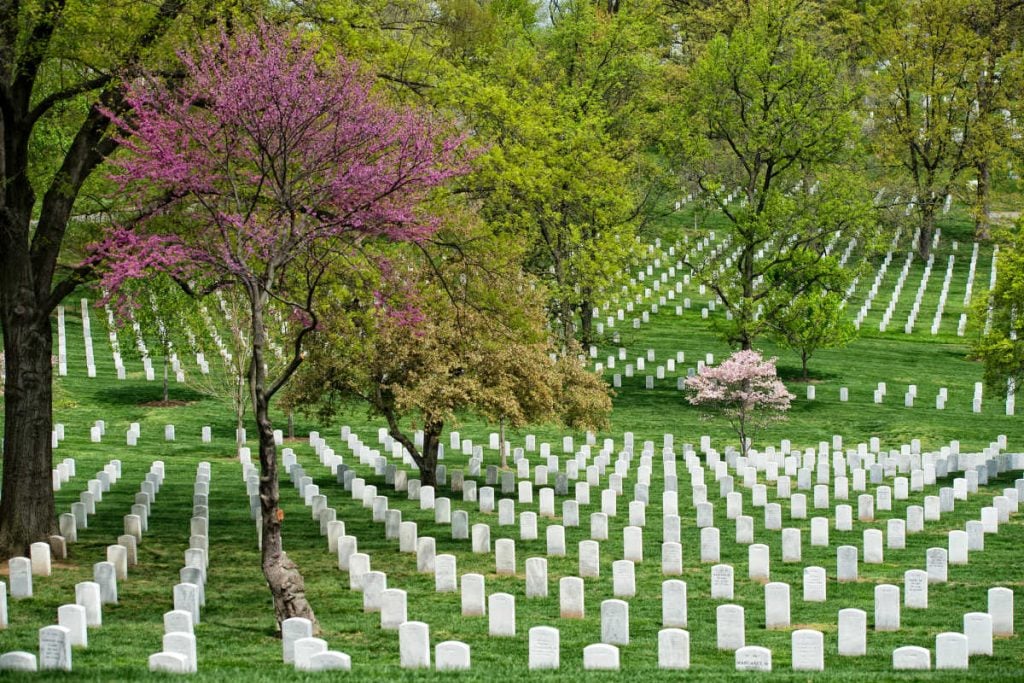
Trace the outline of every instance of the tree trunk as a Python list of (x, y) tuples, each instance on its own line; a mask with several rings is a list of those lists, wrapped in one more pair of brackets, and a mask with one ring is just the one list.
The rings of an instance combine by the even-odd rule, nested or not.
[(505, 444), (505, 434), (504, 419), (502, 418), (499, 422), (499, 442), (500, 466), (503, 470), (508, 468), (507, 461), (507, 454)]
[(259, 490), (261, 505), (262, 535), (262, 569), (272, 595), (278, 629), (284, 620), (294, 617), (303, 617), (313, 622), (315, 634), (320, 631), (312, 608), (306, 598), (303, 577), (296, 563), (287, 556), (282, 547), (281, 522), (279, 499), (278, 459), (269, 412), (269, 399), (267, 395), (264, 356), (265, 332), (260, 297), (264, 296), (262, 290), (250, 290), (253, 328), (252, 354), (249, 376), (254, 396), (254, 408), (259, 448), (260, 473)]
[(593, 343), (593, 305), (589, 300), (589, 296), (585, 296), (580, 305), (581, 327), (581, 342), (585, 348)]
[(288, 439), (295, 439), (294, 424), (294, 410), (289, 410), (287, 414), (287, 419)]
[(805, 382), (809, 381), (808, 364), (809, 354), (805, 351), (801, 351), (802, 369), (802, 377)]
[(427, 422), (424, 426), (424, 443), (422, 449), (417, 449), (416, 444), (402, 432), (398, 420), (398, 416), (390, 409), (382, 410), (389, 425), (388, 431), (391, 437), (403, 445), (412, 457), (420, 472), (420, 481), (422, 486), (436, 486), (436, 471), (440, 438), (444, 425), (443, 421)]
[(438, 449), (443, 423), (433, 423), (425, 425), (424, 433), (424, 444), (421, 457), (422, 461), (419, 465), (421, 485), (437, 487), (436, 471), (438, 459)]
[(932, 239), (934, 234), (935, 224), (935, 205), (931, 198), (927, 198), (921, 202), (921, 229), (918, 242), (918, 252), (921, 258), (926, 261), (930, 253)]
[(45, 541), (57, 531), (51, 482), (52, 458), (51, 438), (52, 426), (52, 331), (49, 316), (37, 307), (24, 286), (10, 286), (5, 282), (3, 302), (0, 306), (6, 362), (2, 499), (0, 503), (0, 561), (15, 556), (28, 556), (32, 542)]
[(168, 379), (169, 373), (169, 366), (168, 349), (165, 342), (163, 349), (163, 402), (166, 404), (169, 400), (169, 383)]
[(978, 180), (976, 195), (975, 218), (975, 239), (984, 241), (990, 239), (990, 217), (991, 207), (990, 203), (991, 175), (990, 160), (986, 158), (978, 161), (976, 165)]
[(749, 243), (744, 246), (741, 256), (741, 268), (743, 299), (741, 303), (741, 309), (739, 318), (739, 340), (742, 350), (752, 350), (754, 320), (753, 322), (754, 311), (753, 304), (755, 275), (754, 270), (754, 245)]

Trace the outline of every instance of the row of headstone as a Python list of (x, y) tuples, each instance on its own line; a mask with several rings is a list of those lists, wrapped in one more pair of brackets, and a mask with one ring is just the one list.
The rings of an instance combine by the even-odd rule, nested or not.
[[(51, 473), (52, 485), (52, 490), (55, 492), (61, 490), (62, 486), (70, 481), (76, 475), (76, 466), (74, 458), (69, 457), (64, 459), (53, 468)], [(61, 425), (61, 432), (63, 432), (63, 425)]]
[[(94, 581), (77, 583), (75, 589), (76, 602), (58, 607), (58, 623), (39, 629), (39, 654), (11, 652), (0, 655), (0, 670), (34, 671), (38, 669), (72, 671), (72, 647), (88, 647), (88, 627), (99, 627), (102, 623), (102, 604), (117, 604), (117, 580), (127, 578), (127, 567), (136, 560), (137, 542), (141, 540), (142, 520), (138, 515), (127, 515), (125, 519), (125, 534), (119, 537), (119, 544), (106, 547), (107, 560), (94, 564)], [(32, 574), (49, 576), (51, 543), (36, 543), (31, 546), (31, 558), (12, 558), (9, 563), (12, 585), (12, 597), (32, 597)], [(121, 475), (120, 461), (113, 460), (96, 477), (89, 493), (96, 493), (101, 496)], [(155, 461), (142, 487), (150, 504), (163, 479), (163, 462)], [(6, 586), (0, 589), (0, 627), (5, 626), (7, 617)], [(70, 517), (61, 516), (62, 530), (77, 530), (73, 513)]]
[(179, 572), (179, 583), (172, 588), (173, 609), (164, 614), (164, 632), (161, 650), (148, 657), (149, 671), (171, 673), (194, 673), (198, 671), (197, 643), (193, 627), (201, 622), (200, 613), (206, 602), (205, 586), (209, 565), (209, 501), (211, 477), (210, 463), (204, 461), (198, 464), (193, 489), (193, 502), (192, 517), (189, 523), (189, 549), (185, 551), (185, 563)]
[[(356, 570), (359, 580), (355, 582), (361, 585), (364, 595), (364, 605), (368, 604), (372, 607), (379, 596), (383, 613), (385, 604), (400, 605), (400, 610), (388, 618), (387, 622), (399, 627), (405, 617), (405, 598), (404, 591), (399, 591), (385, 603), (382, 597), (386, 589), (386, 578), (382, 572), (370, 572), (368, 563), (359, 562)], [(467, 574), (462, 577), (462, 585), (464, 614), (485, 614), (484, 602), (483, 576)], [(495, 559), (497, 573), (505, 573), (515, 571), (514, 544), (510, 539), (499, 539), (495, 549), (496, 555)], [(448, 563), (448, 558), (456, 559), (452, 556), (439, 556), (435, 558), (437, 570), (435, 577), (438, 591), (450, 585), (452, 590), (456, 588), (456, 579), (454, 571), (454, 561)], [(527, 562), (527, 593), (531, 591), (530, 583), (542, 583), (543, 588), (534, 590), (546, 592), (546, 567), (539, 564), (547, 562), (542, 558), (531, 558)], [(493, 594), (487, 602), (493, 620), (499, 614), (514, 613), (514, 599), (511, 595), (501, 594)], [(582, 601), (573, 599), (573, 583), (582, 580), (575, 577), (565, 577), (562, 594), (568, 599), (561, 601), (566, 613), (582, 613)], [(415, 546), (415, 528), (407, 526), (404, 546), (412, 553)], [(480, 539), (478, 543), (481, 548), (490, 546), (482, 540), (490, 535), (482, 529), (475, 530), (474, 536)], [(346, 558), (349, 562), (355, 554), (354, 538), (351, 538)], [(500, 634), (502, 630), (501, 624), (492, 623), (492, 631), (496, 634)], [(554, 525), (548, 529), (555, 529), (554, 537), (557, 545), (557, 529), (559, 525)], [(447, 571), (448, 566), (452, 566), (451, 577), (443, 576)], [(403, 533), (400, 522), (397, 533), (401, 540)], [(531, 575), (535, 577), (544, 576), (543, 583), (538, 578), (531, 582)], [(583, 564), (583, 544), (581, 543), (581, 567)], [(603, 605), (604, 611), (612, 609)], [(820, 582), (824, 588), (824, 576)], [(514, 617), (512, 630), (514, 634)]]

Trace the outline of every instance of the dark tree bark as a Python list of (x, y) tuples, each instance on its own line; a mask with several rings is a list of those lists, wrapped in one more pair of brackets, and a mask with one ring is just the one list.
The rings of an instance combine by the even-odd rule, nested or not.
[(4, 281), (3, 304), (0, 309), (5, 350), (18, 349), (18, 353), (6, 353), (6, 369), (4, 427), (4, 469), (2, 499), (0, 503), (0, 552), (4, 557), (27, 555), (30, 544), (57, 533), (51, 475), (52, 461), (51, 441), (52, 421), (52, 335), (50, 317), (36, 306), (30, 292), (20, 292), (20, 296), (6, 296), (19, 291), (17, 287), (9, 287), (9, 281), (19, 277), (18, 268), (9, 262), (6, 250), (0, 262)]
[(419, 469), (421, 485), (426, 486), (436, 486), (436, 472), (440, 439), (444, 424), (443, 421), (429, 421), (424, 426), (424, 444), (422, 449), (417, 448), (414, 442), (402, 432), (396, 416), (393, 411), (384, 410), (384, 414), (389, 424), (389, 434), (407, 449)]
[(931, 249), (931, 244), (934, 234), (936, 218), (936, 214), (934, 202), (929, 199), (922, 201), (921, 208), (921, 228), (918, 243), (918, 253), (922, 260), (927, 260)]
[(588, 296), (580, 303), (580, 313), (581, 321), (580, 326), (581, 344), (586, 347), (593, 343), (594, 339), (593, 328), (593, 305)]

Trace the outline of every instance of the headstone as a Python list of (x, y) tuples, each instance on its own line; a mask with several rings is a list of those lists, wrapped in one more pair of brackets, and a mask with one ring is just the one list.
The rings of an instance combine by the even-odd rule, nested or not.
[(672, 579), (662, 582), (662, 625), (667, 628), (686, 628), (688, 624), (687, 585), (684, 581)]
[[(735, 670), (740, 671), (771, 672), (772, 668), (771, 650), (765, 647), (753, 646), (745, 646), (737, 649), (735, 653)], [(813, 385), (807, 389), (814, 389)], [(812, 393), (808, 398), (813, 398)]]
[(471, 667), (471, 657), (470, 646), (464, 643), (457, 641), (444, 641), (435, 645), (435, 667), (437, 671), (468, 671)]
[(937, 634), (935, 647), (936, 655), (935, 666), (936, 670), (950, 669), (955, 670), (967, 670), (969, 666), (968, 637), (961, 633), (947, 632)]
[(992, 625), (993, 635), (1000, 636), (1012, 636), (1014, 632), (1014, 595), (1012, 589), (1001, 587), (995, 587), (988, 590), (988, 612), (992, 617)]
[(769, 568), (769, 554), (770, 550), (768, 546), (764, 544), (754, 544), (748, 547), (748, 579), (760, 581), (767, 581), (770, 575)]
[(101, 592), (99, 584), (90, 581), (77, 583), (75, 587), (76, 604), (82, 605), (86, 610), (86, 617), (87, 625), (91, 627), (98, 627), (102, 625), (102, 605)]
[(71, 636), (69, 629), (63, 626), (51, 625), (39, 629), (39, 670), (59, 670), (72, 671)]
[(993, 656), (993, 620), (991, 614), (979, 612), (972, 612), (964, 615), (963, 620), (963, 631), (968, 641), (968, 655), (978, 655)]
[(883, 584), (875, 587), (874, 591), (875, 609), (874, 619), (875, 631), (898, 631), (900, 627), (900, 607), (899, 588), (893, 585)]
[(25, 557), (12, 557), (8, 561), (10, 588), (10, 596), (15, 599), (31, 598), (33, 594), (32, 569), (32, 564), (30, 559)]
[(718, 529), (714, 527), (708, 527), (700, 530), (700, 554), (702, 563), (716, 563), (720, 562), (720, 533)]
[(94, 571), (94, 581), (100, 586), (101, 602), (104, 604), (117, 604), (118, 598), (116, 572), (115, 566), (109, 562), (100, 562), (93, 565)]
[(586, 578), (599, 578), (600, 574), (600, 545), (597, 541), (591, 540), (580, 541), (578, 548), (579, 562), (579, 576)]
[(617, 560), (612, 563), (613, 593), (614, 597), (634, 597), (636, 593), (635, 564), (629, 560)]
[(413, 621), (406, 621), (399, 628), (400, 667), (407, 669), (430, 668), (431, 659), (429, 637), (429, 625), (423, 622)]
[(894, 670), (930, 670), (930, 650), (922, 647), (912, 646), (904, 646), (894, 650), (892, 654), (892, 666)]
[(619, 651), (617, 647), (610, 644), (599, 643), (584, 647), (583, 652), (583, 670), (592, 670), (619, 671), (620, 667)]
[(335, 671), (351, 671), (351, 659), (349, 655), (340, 652), (327, 650), (312, 655), (306, 663), (306, 671), (312, 672)]
[(601, 605), (601, 642), (616, 645), (629, 645), (629, 604), (622, 600), (613, 599), (603, 601)]
[(548, 567), (546, 558), (528, 558), (526, 562), (526, 596), (528, 599), (533, 598), (544, 598), (548, 596)]
[(51, 555), (49, 543), (44, 542), (31, 543), (30, 550), (31, 573), (35, 576), (51, 576)]
[(803, 600), (806, 602), (826, 602), (826, 587), (827, 585), (825, 569), (821, 567), (805, 567), (803, 573)]
[(456, 557), (449, 554), (435, 555), (435, 592), (458, 592), (456, 565), (457, 567)]
[(824, 671), (824, 637), (822, 632), (808, 629), (798, 629), (791, 634), (792, 667), (793, 671)]
[(196, 638), (192, 633), (180, 632), (165, 633), (162, 640), (163, 646), (163, 651), (170, 653), (181, 655), (185, 660), (186, 671), (189, 673), (197, 673), (198, 665)]
[(199, 586), (195, 584), (179, 583), (174, 586), (173, 591), (173, 601), (174, 609), (187, 611), (191, 613), (194, 624), (200, 624), (200, 615)]
[(463, 616), (483, 616), (486, 614), (485, 589), (485, 580), (483, 575), (470, 573), (468, 574), (463, 574), (461, 578), (461, 608)]
[(862, 656), (866, 654), (866, 635), (867, 615), (865, 611), (853, 608), (848, 608), (839, 610), (838, 617), (838, 653), (842, 656)]
[(6, 653), (0, 654), (0, 671), (9, 671), (36, 672), (38, 668), (36, 655), (31, 653), (20, 651), (12, 651)]
[(948, 554), (946, 548), (929, 548), (926, 553), (926, 565), (929, 583), (945, 583), (948, 579)]
[(840, 546), (837, 550), (837, 581), (844, 582), (856, 581), (858, 577), (858, 549), (854, 546)]
[(408, 620), (407, 613), (407, 594), (405, 590), (394, 588), (383, 590), (380, 595), (380, 625), (382, 630), (396, 630)]
[(718, 650), (734, 651), (745, 646), (744, 608), (738, 605), (728, 604), (717, 607), (716, 612), (717, 634), (717, 646)]
[(529, 651), (528, 664), (530, 670), (559, 669), (560, 665), (560, 635), (558, 629), (546, 626), (536, 626), (529, 629)]
[(927, 609), (928, 605), (928, 575), (926, 571), (920, 570), (909, 570), (904, 573), (904, 604), (909, 609)]
[(170, 633), (177, 632), (190, 633), (194, 633), (194, 626), (191, 613), (185, 610), (172, 610), (164, 613), (163, 617), (164, 627), (164, 633)]
[(504, 593), (493, 593), (488, 598), (489, 626), (489, 635), (493, 637), (514, 637), (516, 633), (515, 597), (510, 594)]
[(148, 659), (148, 670), (153, 673), (182, 674), (186, 674), (191, 673), (188, 658), (184, 655), (173, 652), (160, 652), (149, 655)]
[(712, 567), (710, 576), (711, 586), (711, 599), (728, 600), (732, 600), (734, 596), (734, 572), (733, 567), (729, 565), (720, 564)]
[(787, 583), (779, 582), (765, 584), (764, 595), (766, 622), (765, 628), (769, 629), (788, 628), (790, 624), (790, 587)]
[(87, 624), (86, 608), (77, 604), (67, 604), (58, 607), (58, 624), (68, 629), (70, 642), (71, 645), (77, 647), (88, 647)]
[(660, 631), (658, 639), (659, 665), (659, 669), (676, 670), (688, 670), (690, 665), (690, 653), (689, 632), (676, 628), (667, 628)]
[(583, 579), (578, 577), (562, 577), (559, 582), (560, 618), (581, 619), (585, 618), (584, 587)]

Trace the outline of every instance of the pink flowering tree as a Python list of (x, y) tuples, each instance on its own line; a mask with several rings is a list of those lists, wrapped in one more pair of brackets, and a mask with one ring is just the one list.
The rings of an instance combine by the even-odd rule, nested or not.
[(742, 350), (736, 352), (717, 367), (705, 367), (697, 375), (687, 378), (685, 385), (689, 402), (706, 410), (709, 417), (717, 416), (724, 417), (737, 433), (740, 439), (742, 454), (746, 455), (748, 448), (748, 440), (757, 431), (773, 421), (784, 419), (783, 413), (790, 408), (790, 402), (794, 397), (778, 378), (775, 365), (776, 358), (764, 359), (759, 352), (752, 350)]
[[(390, 106), (373, 90), (371, 77), (342, 57), (325, 64), (302, 37), (264, 25), (247, 34), (221, 35), (180, 56), (185, 78), (172, 89), (157, 79), (138, 79), (127, 84), (128, 115), (109, 114), (119, 128), (124, 154), (114, 160), (122, 192), (134, 198), (143, 219), (128, 228), (113, 229), (95, 248), (94, 260), (105, 267), (104, 287), (115, 293), (122, 282), (156, 271), (169, 273), (195, 294), (231, 287), (247, 300), (250, 348), (248, 374), (259, 446), (262, 535), (262, 568), (271, 591), (278, 623), (293, 616), (314, 619), (298, 566), (282, 551), (277, 457), (270, 414), (270, 403), (302, 363), (304, 341), (317, 329), (319, 305), (336, 270), (357, 255), (364, 240), (419, 241), (431, 236), (436, 220), (421, 208), (429, 192), (465, 168), (459, 157), (463, 139), (422, 112)], [(286, 315), (292, 335), (285, 364), (272, 374), (267, 368), (269, 331), (277, 311)]]

